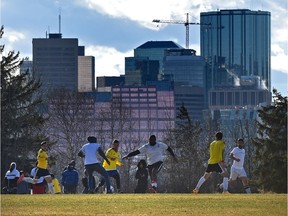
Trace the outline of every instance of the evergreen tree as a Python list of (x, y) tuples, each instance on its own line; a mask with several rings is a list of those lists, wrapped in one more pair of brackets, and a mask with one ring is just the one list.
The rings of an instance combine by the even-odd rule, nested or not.
[[(177, 110), (177, 121), (176, 126), (173, 132), (169, 142), (175, 142), (171, 146), (175, 149), (179, 160), (179, 164), (171, 163), (169, 168), (167, 164), (168, 173), (173, 173), (173, 177), (166, 184), (171, 192), (191, 192), (194, 183), (200, 174), (198, 173), (199, 171), (203, 172), (203, 169), (200, 170), (202, 162), (202, 147), (200, 143), (200, 138), (202, 131), (199, 121), (193, 121), (190, 116), (188, 111), (183, 103)], [(181, 184), (178, 183), (181, 182)]]
[[(27, 164), (27, 159), (29, 159), (29, 153), (34, 150), (32, 158), (36, 159), (35, 156), (39, 147), (39, 143), (43, 136), (41, 136), (41, 127), (45, 120), (42, 115), (38, 112), (38, 108), (42, 101), (40, 95), (37, 93), (40, 87), (40, 82), (33, 79), (28, 79), (27, 73), (21, 74), (17, 74), (23, 60), (19, 59), (19, 52), (10, 51), (6, 56), (2, 55), (1, 64), (1, 175), (3, 177), (9, 166), (12, 161), (18, 163), (18, 168), (25, 169), (31, 168), (29, 164)], [(3, 25), (0, 31), (0, 37), (2, 37), (4, 30)], [(1, 51), (2, 54), (3, 49)]]
[(279, 193), (287, 193), (287, 97), (283, 97), (276, 89), (273, 89), (273, 93), (274, 103), (263, 107), (258, 112), (260, 119), (257, 123), (257, 127), (258, 135), (253, 141), (256, 148), (255, 160), (256, 166), (255, 174), (257, 178), (257, 181), (262, 188), (266, 191), (271, 191)]

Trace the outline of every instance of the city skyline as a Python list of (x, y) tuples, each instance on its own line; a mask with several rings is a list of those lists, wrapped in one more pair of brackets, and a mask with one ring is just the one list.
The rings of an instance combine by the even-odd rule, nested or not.
[[(225, 8), (221, 7), (225, 1), (202, 1), (196, 2), (182, 1), (181, 5), (172, 0), (160, 2), (145, 1), (106, 1), (88, 0), (82, 1), (76, 0), (70, 1), (64, 0), (52, 1), (44, 0), (39, 3), (39, 1), (31, 0), (23, 2), (18, 0), (7, 1), (7, 0), (1, 2), (1, 25), (4, 25), (4, 34), (1, 43), (5, 44), (5, 51), (7, 52), (12, 50), (19, 51), (22, 58), (27, 57), (32, 61), (32, 38), (45, 38), (47, 33), (56, 33), (60, 30), (64, 38), (79, 38), (79, 46), (85, 46), (86, 50), (85, 55), (91, 55), (95, 56), (95, 72), (96, 76), (119, 76), (124, 74), (125, 57), (129, 57), (133, 56), (133, 49), (148, 41), (165, 41), (172, 40), (185, 48), (185, 29), (184, 25), (165, 24), (156, 24), (151, 21), (155, 19), (185, 20), (185, 13), (189, 13), (191, 22), (200, 22), (200, 12), (204, 12), (225, 9), (243, 9), (271, 11), (271, 76), (272, 86), (279, 90), (283, 95), (287, 95), (287, 78), (288, 70), (285, 63), (288, 61), (287, 48), (287, 37), (288, 33), (287, 24), (287, 4), (283, 1), (276, 1), (272, 2), (264, 1), (259, 1), (255, 2), (251, 1), (233, 2), (225, 3)], [(190, 48), (196, 50), (198, 55), (200, 55), (200, 30), (199, 26), (190, 25)], [(61, 22), (59, 22), (59, 14), (61, 14)]]

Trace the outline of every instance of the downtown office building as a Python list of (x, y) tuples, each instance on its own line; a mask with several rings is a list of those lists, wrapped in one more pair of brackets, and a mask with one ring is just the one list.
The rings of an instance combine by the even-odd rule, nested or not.
[(41, 81), (43, 90), (46, 91), (57, 88), (65, 88), (69, 90), (85, 92), (95, 90), (95, 73), (94, 68), (95, 60), (93, 56), (85, 56), (85, 47), (78, 45), (78, 38), (62, 38), (62, 34), (54, 33), (45, 38), (34, 38), (32, 42), (33, 44), (33, 75)]
[(215, 109), (250, 106), (256, 106), (260, 103), (267, 103), (271, 102), (271, 69), (270, 60), (271, 46), (270, 12), (262, 11), (253, 11), (246, 9), (239, 9), (235, 10), (224, 10), (208, 12), (204, 12), (200, 14), (201, 23), (210, 23), (201, 27), (201, 54), (205, 59), (207, 63), (206, 78), (208, 104), (210, 109)]
[(209, 23), (210, 25), (202, 25), (200, 34), (201, 40), (201, 54), (206, 60), (209, 66), (209, 70), (207, 72), (207, 81), (208, 89), (219, 87), (224, 87), (237, 86), (241, 76), (258, 76), (262, 81), (262, 87), (271, 90), (271, 68), (270, 64), (271, 42), (271, 35), (270, 12), (264, 11), (253, 11), (246, 9), (239, 9), (235, 10), (224, 10), (208, 12), (204, 12), (200, 14), (200, 19), (201, 23)]

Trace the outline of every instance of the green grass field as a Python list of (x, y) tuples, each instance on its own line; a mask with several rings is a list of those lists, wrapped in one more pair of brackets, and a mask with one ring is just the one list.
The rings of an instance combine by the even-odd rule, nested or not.
[(191, 215), (200, 216), (204, 215), (215, 216), (231, 215), (236, 216), (269, 216), (287, 216), (287, 194), (254, 194), (250, 195), (242, 194), (230, 194), (226, 195), (220, 194), (147, 194), (140, 195), (136, 194), (98, 194), (86, 195), (82, 194), (72, 195), (51, 195), (45, 194), (43, 195), (1, 195), (1, 216), (26, 215), (43, 215), (48, 216), (57, 215), (76, 215), (74, 216), (88, 215), (145, 215), (149, 216), (154, 215), (175, 215), (179, 216), (184, 215)]

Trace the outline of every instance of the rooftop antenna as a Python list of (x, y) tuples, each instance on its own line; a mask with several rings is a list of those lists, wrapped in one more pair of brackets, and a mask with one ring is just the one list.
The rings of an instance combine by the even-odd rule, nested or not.
[(59, 34), (61, 34), (61, 6), (59, 9)]

